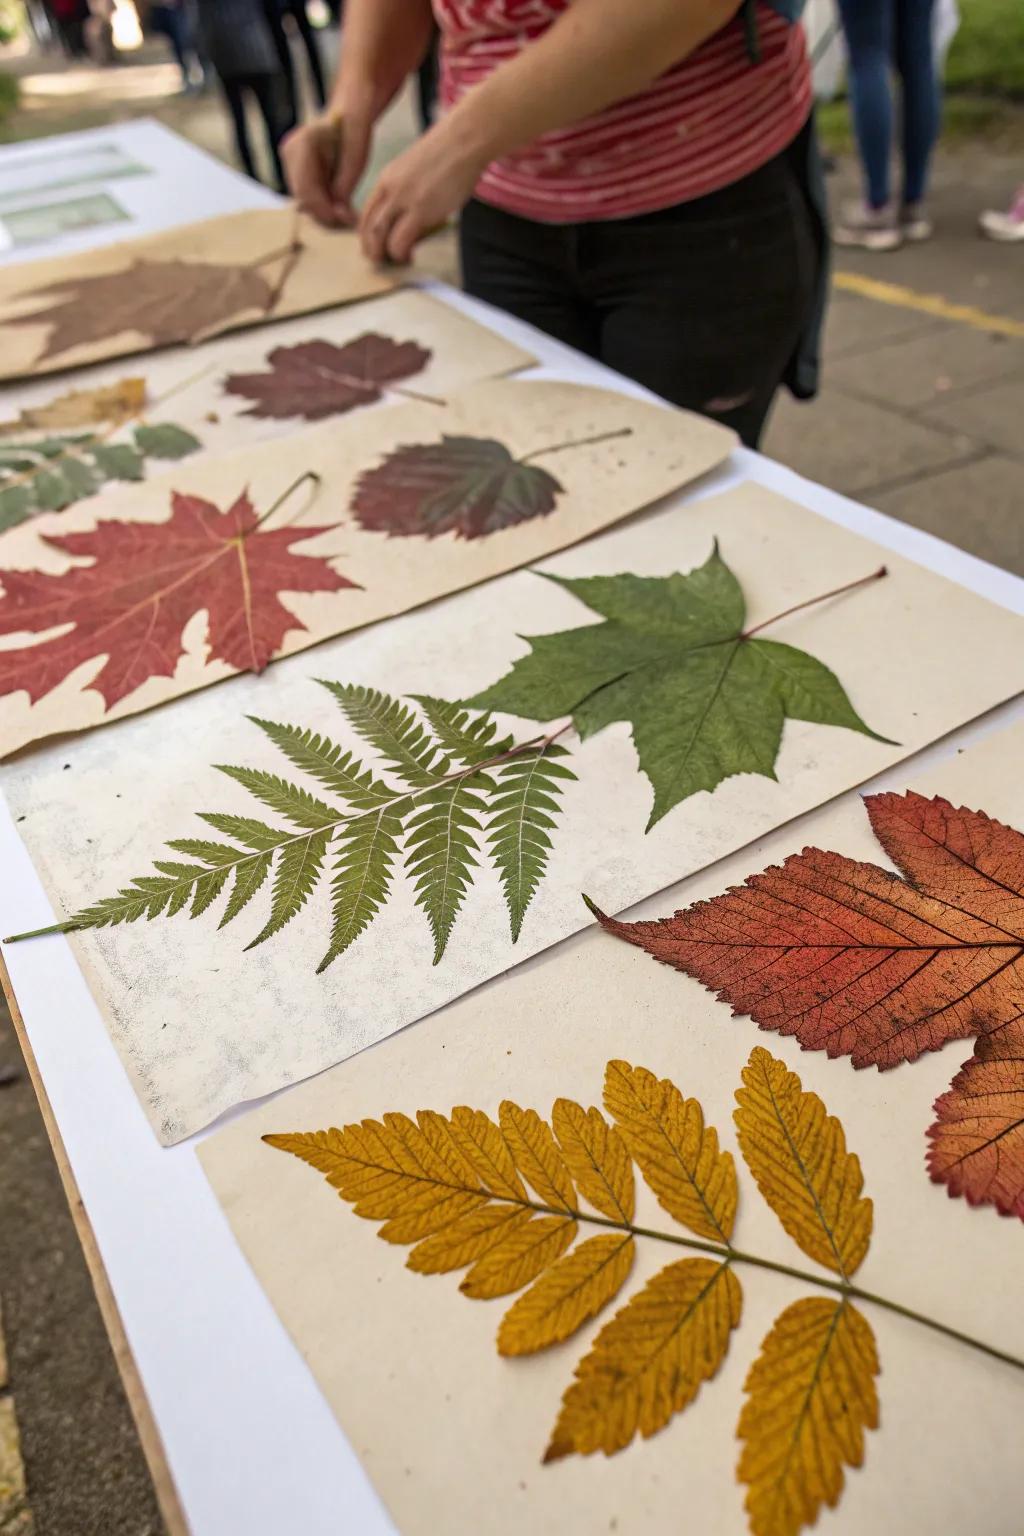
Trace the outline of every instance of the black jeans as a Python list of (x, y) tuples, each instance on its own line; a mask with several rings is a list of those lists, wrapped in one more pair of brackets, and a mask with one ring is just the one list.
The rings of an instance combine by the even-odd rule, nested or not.
[(746, 178), (718, 192), (652, 214), (558, 226), (525, 219), (474, 199), (464, 209), (459, 231), (465, 291), (499, 307), (645, 385), (663, 398), (731, 425), (747, 445), (756, 447), (773, 399), (813, 311), (820, 252), (807, 199), (788, 150)]
[(245, 112), (246, 99), (251, 91), (263, 117), (278, 190), (287, 191), (279, 150), (280, 141), (296, 123), (288, 81), (283, 74), (253, 73), (220, 77), (222, 89), (232, 118), (238, 155), (246, 174), (255, 180), (259, 179), (253, 157)]

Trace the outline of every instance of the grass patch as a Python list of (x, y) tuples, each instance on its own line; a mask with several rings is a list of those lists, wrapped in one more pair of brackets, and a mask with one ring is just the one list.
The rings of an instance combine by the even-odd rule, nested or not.
[(0, 125), (4, 122), (16, 108), (19, 98), (19, 83), (16, 77), (0, 72)]
[[(1024, 106), (987, 96), (948, 96), (944, 99), (941, 143), (948, 146), (973, 141), (986, 141), (1010, 149), (1024, 149)], [(833, 154), (843, 154), (853, 151), (854, 142), (849, 102), (844, 98), (819, 105), (817, 117), (820, 139), (824, 149)]]
[(1024, 3), (1020, 0), (962, 0), (960, 26), (949, 52), (946, 76), (946, 87), (949, 92), (1002, 96), (1024, 103)]

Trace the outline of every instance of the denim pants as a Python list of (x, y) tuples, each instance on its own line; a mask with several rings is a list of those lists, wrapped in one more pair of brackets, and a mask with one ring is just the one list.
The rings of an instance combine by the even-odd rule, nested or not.
[(898, 73), (902, 89), (902, 120), (903, 202), (918, 203), (925, 194), (928, 166), (939, 123), (939, 87), (935, 67), (932, 40), (933, 0), (838, 0), (849, 53), (849, 76), (855, 131), (867, 181), (868, 201), (873, 208), (883, 207), (891, 198), (890, 166), (893, 136), (892, 71)]

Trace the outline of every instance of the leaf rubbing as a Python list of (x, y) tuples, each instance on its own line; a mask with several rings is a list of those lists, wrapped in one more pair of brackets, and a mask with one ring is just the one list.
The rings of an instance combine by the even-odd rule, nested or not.
[(861, 1467), (864, 1459), (864, 1430), (877, 1428), (879, 1420), (875, 1378), (880, 1368), (871, 1326), (849, 1301), (810, 1296), (794, 1303), (781, 1314), (767, 1336), (745, 1382), (747, 1400), (739, 1417), (738, 1436), (744, 1442), (737, 1471), (741, 1481), (749, 1486), (745, 1500), (753, 1536), (795, 1536), (803, 1527), (815, 1524), (822, 1505), (835, 1507), (843, 1490), (844, 1466)]
[(872, 1227), (872, 1202), (861, 1195), (863, 1183), (858, 1156), (847, 1152), (843, 1128), (815, 1093), (803, 1091), (798, 1077), (761, 1047), (757, 1047), (743, 1071), (743, 1087), (736, 1092), (737, 1106), (734, 1116), (741, 1151), (763, 1195), (789, 1235), (807, 1255), (845, 1279), (853, 1275), (867, 1253)]
[(604, 618), (600, 623), (528, 638), (532, 650), (504, 677), (467, 703), (543, 722), (569, 715), (584, 740), (615, 721), (629, 722), (640, 765), (655, 791), (650, 828), (677, 804), (701, 790), (711, 791), (728, 776), (750, 772), (773, 778), (786, 717), (849, 728), (883, 741), (859, 718), (835, 674), (809, 654), (778, 642), (745, 636), (746, 606), (742, 589), (715, 547), (705, 564), (691, 573), (644, 579), (630, 574), (580, 579), (548, 577)]
[(430, 360), (431, 352), (413, 342), (398, 343), (378, 333), (368, 332), (340, 346), (322, 339), (274, 348), (267, 356), (267, 371), (227, 376), (222, 384), (225, 392), (254, 401), (244, 414), (262, 418), (299, 418), (315, 422), (379, 400), (387, 387), (420, 372)]

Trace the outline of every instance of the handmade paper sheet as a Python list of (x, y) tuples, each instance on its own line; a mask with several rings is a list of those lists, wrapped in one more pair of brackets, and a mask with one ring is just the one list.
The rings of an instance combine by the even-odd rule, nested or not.
[[(190, 923), (185, 913), (70, 937), (148, 1115), (162, 1140), (178, 1141), (231, 1106), (321, 1070), (396, 1031), (590, 922), (580, 892), (626, 905), (710, 864), (914, 752), (1024, 687), (1020, 618), (910, 563), (886, 554), (890, 575), (782, 620), (771, 633), (831, 667), (865, 722), (893, 745), (856, 731), (788, 719), (772, 778), (745, 771), (678, 804), (645, 833), (654, 798), (625, 724), (610, 724), (579, 745), (571, 731), (559, 738), (576, 779), (562, 782), (552, 819), (550, 856), (513, 944), (506, 898), (482, 833), (465, 898), (438, 965), (434, 937), (400, 856), (388, 898), (357, 938), (318, 975), (330, 945), (332, 851), (303, 911), (265, 943), (245, 951), (268, 918), (268, 885), (223, 932), (216, 927), (223, 902)], [(199, 811), (276, 820), (273, 811), (211, 765), (217, 763), (284, 776), (329, 799), (322, 785), (292, 767), (249, 715), (330, 740), (381, 775), (381, 758), (367, 748), (317, 677), (351, 689), (361, 684), (407, 701), (412, 694), (464, 699), (492, 683), (528, 650), (522, 636), (584, 625), (593, 617), (565, 588), (532, 572), (521, 572), (273, 668), (66, 747), (58, 745), (7, 766), (3, 789), (60, 919), (118, 890), (168, 854), (163, 840), (213, 837)], [(881, 565), (882, 550), (775, 494), (752, 486), (659, 511), (542, 563), (540, 570), (565, 577), (686, 572), (706, 562), (715, 540), (743, 587), (750, 627)], [(520, 742), (547, 727), (508, 720)], [(364, 418), (366, 426), (393, 419), (404, 407)]]
[(375, 266), (364, 257), (353, 231), (329, 232), (287, 207), (232, 214), (87, 251), (5, 268), (0, 275), (0, 378), (51, 372), (185, 341), (197, 341), (224, 331), (343, 303), (392, 289), (402, 279)]
[[(492, 1536), (614, 1530), (621, 1536), (652, 1536), (687, 1528), (709, 1536), (735, 1536), (747, 1530), (736, 1431), (751, 1365), (778, 1314), (804, 1297), (835, 1302), (835, 1293), (738, 1262), (731, 1271), (742, 1290), (742, 1311), (720, 1370), (664, 1428), (607, 1458), (599, 1452), (541, 1463), (576, 1367), (614, 1311), (666, 1265), (696, 1255), (685, 1248), (638, 1238), (633, 1269), (618, 1299), (565, 1342), (524, 1358), (500, 1358), (495, 1334), (514, 1297), (480, 1301), (459, 1293), (460, 1273), (417, 1273), (404, 1266), (409, 1247), (377, 1238), (378, 1221), (360, 1219), (320, 1173), (260, 1137), (341, 1127), (383, 1115), (470, 1106), (496, 1119), (503, 1098), (548, 1118), (559, 1096), (598, 1106), (609, 1059), (646, 1067), (697, 1101), (736, 1163), (739, 1198), (732, 1241), (742, 1252), (835, 1278), (801, 1254), (758, 1190), (738, 1146), (734, 1095), (753, 1048), (765, 1047), (838, 1117), (874, 1208), (868, 1249), (855, 1283), (1019, 1358), (1024, 1357), (1024, 1258), (1018, 1221), (954, 1200), (923, 1176), (921, 1128), (972, 1044), (959, 1041), (891, 1072), (861, 1071), (735, 1017), (704, 988), (602, 932), (588, 932), (463, 998), (421, 1025), (245, 1114), (200, 1145), (200, 1159), (246, 1256), (403, 1536), (462, 1530)], [(1016, 1467), (1024, 1373), (875, 1305), (855, 1302), (877, 1346), (878, 1427), (864, 1432), (864, 1466), (846, 1468), (819, 1528), (854, 1536), (876, 1529), (910, 1536), (1011, 1535), (1017, 1516)], [(643, 904), (649, 917), (716, 894), (811, 844), (882, 865), (860, 798), (852, 795)], [(891, 788), (938, 794), (1024, 829), (1023, 728), (993, 735), (926, 774), (889, 775)], [(657, 1203), (637, 1167), (637, 1226), (688, 1234)], [(811, 1468), (824, 1465), (830, 1448), (818, 1425)], [(578, 1243), (604, 1229), (581, 1222)], [(779, 1511), (770, 1531), (793, 1530)], [(942, 1446), (943, 1474), (936, 1476), (935, 1446)]]
[(579, 385), (495, 380), (449, 396), (446, 404), (413, 401), (295, 431), (285, 439), (181, 461), (172, 471), (134, 486), (114, 488), (64, 511), (34, 518), (7, 533), (0, 546), (0, 757), (50, 734), (82, 730), (146, 709), (244, 670), (261, 671), (268, 662), (526, 563), (597, 532), (718, 465), (734, 443), (732, 433), (702, 418)]

